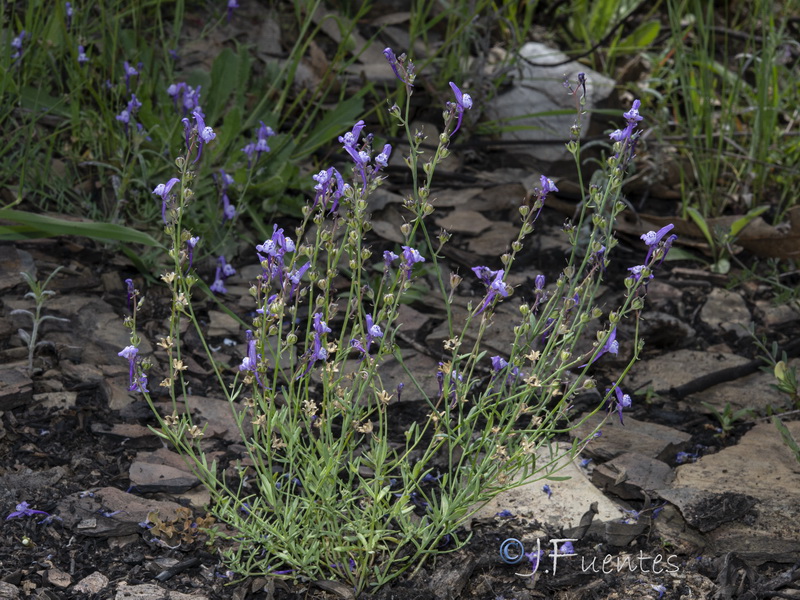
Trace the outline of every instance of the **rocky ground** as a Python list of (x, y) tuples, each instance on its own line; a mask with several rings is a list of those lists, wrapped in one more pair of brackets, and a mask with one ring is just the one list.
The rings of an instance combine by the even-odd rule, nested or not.
[[(773, 305), (770, 288), (752, 283), (727, 290), (727, 279), (680, 261), (669, 265), (651, 284), (643, 318), (644, 358), (632, 371), (626, 386), (638, 393), (623, 426), (612, 418), (578, 460), (563, 467), (567, 480), (534, 483), (499, 497), (474, 516), (470, 545), (379, 591), (377, 598), (527, 599), (532, 598), (800, 598), (800, 465), (764, 414), (785, 410), (786, 399), (771, 387), (773, 375), (758, 370), (757, 352), (746, 326), (795, 353), (800, 314), (789, 307)], [(275, 578), (230, 579), (200, 526), (209, 524), (204, 506), (209, 497), (180, 459), (147, 429), (154, 421), (140, 398), (127, 391), (128, 365), (117, 354), (126, 344), (124, 279), (132, 275), (148, 298), (140, 327), (153, 341), (163, 328), (166, 306), (158, 287), (149, 287), (120, 254), (77, 237), (0, 245), (0, 516), (7, 517), (0, 532), (0, 598), (194, 599), (351, 598), (353, 592), (336, 582), (287, 581)], [(467, 189), (443, 190), (434, 220), (455, 234), (450, 268), (462, 270), (489, 261), (511, 238), (514, 204), (524, 196), (524, 185), (487, 183)], [(227, 404), (215, 391), (200, 351), (188, 355), (193, 408), (224, 460), (235, 460), (241, 451)], [(49, 286), (56, 292), (45, 312), (68, 320), (45, 323), (32, 374), (27, 369), (27, 351), (16, 331), (29, 323), (11, 310), (32, 307), (19, 272), (34, 270), (41, 279), (57, 266), (64, 267)], [(442, 306), (429, 302), (404, 306), (408, 357), (419, 371), (434, 374), (441, 342)], [(521, 259), (509, 282), (521, 291), (563, 254), (562, 213), (547, 208), (531, 249)], [(244, 350), (244, 333), (237, 322), (206, 301), (200, 310), (212, 345), (222, 361), (237, 365)], [(544, 560), (533, 577), (528, 560), (513, 566), (500, 560), (500, 545), (509, 538), (516, 538), (527, 553), (537, 546), (551, 552), (555, 540), (573, 539), (575, 556)], [(240, 256), (237, 275), (228, 281), (227, 305), (243, 313), (249, 310), (248, 280), (256, 271), (255, 257)], [(502, 350), (512, 332), (508, 326), (521, 292), (499, 306), (490, 343)], [(739, 419), (724, 436), (710, 409), (728, 406), (754, 408), (758, 414)], [(389, 193), (374, 214), (377, 233), (389, 232), (398, 200)], [(611, 272), (601, 303), (612, 306), (621, 292), (621, 274)], [(598, 377), (611, 376), (631, 351), (623, 343), (617, 363), (611, 357), (598, 367)], [(637, 236), (622, 234), (620, 260), (640, 254)], [(392, 410), (412, 417), (425, 406), (411, 394)], [(800, 420), (791, 411), (783, 419), (798, 440)], [(455, 303), (456, 319), (470, 298), (467, 287)], [(591, 419), (576, 434), (595, 427)]]

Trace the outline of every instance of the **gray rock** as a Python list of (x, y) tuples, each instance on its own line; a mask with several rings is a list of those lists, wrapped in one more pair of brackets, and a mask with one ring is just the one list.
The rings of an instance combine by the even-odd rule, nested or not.
[(741, 338), (748, 336), (747, 327), (753, 318), (741, 294), (721, 288), (714, 288), (708, 296), (707, 300), (700, 313), (700, 319), (707, 325), (715, 329), (720, 329), (726, 332), (732, 332)]
[[(520, 127), (501, 133), (501, 140), (519, 142), (531, 142), (531, 145), (518, 146), (514, 149), (523, 152), (542, 162), (551, 163), (570, 158), (564, 144), (569, 138), (569, 132), (575, 120), (577, 97), (568, 95), (562, 84), (566, 75), (574, 83), (579, 72), (585, 72), (587, 81), (587, 101), (583, 118), (582, 131), (587, 132), (589, 128), (591, 109), (613, 92), (615, 82), (575, 61), (569, 62), (569, 57), (555, 49), (539, 43), (530, 42), (521, 47), (516, 77), (512, 89), (497, 96), (486, 106), (486, 113), (489, 118), (512, 124)], [(559, 111), (567, 109), (570, 113), (557, 116), (524, 116), (549, 111)]]
[(570, 433), (573, 437), (588, 438), (597, 426), (601, 424), (601, 435), (591, 440), (584, 450), (585, 454), (600, 461), (607, 461), (628, 452), (667, 462), (675, 457), (676, 453), (685, 449), (691, 438), (689, 434), (658, 424), (639, 421), (630, 417), (625, 417), (625, 426), (620, 425), (619, 421), (613, 418), (604, 423), (605, 413), (598, 413)]
[(97, 570), (77, 583), (72, 589), (73, 593), (83, 594), (87, 596), (99, 593), (102, 590), (108, 585), (109, 579)]
[(645, 499), (645, 492), (649, 492), (666, 487), (673, 480), (673, 473), (671, 467), (664, 462), (640, 454), (627, 452), (612, 460), (596, 467), (592, 474), (592, 482), (603, 491), (612, 493), (623, 499)]

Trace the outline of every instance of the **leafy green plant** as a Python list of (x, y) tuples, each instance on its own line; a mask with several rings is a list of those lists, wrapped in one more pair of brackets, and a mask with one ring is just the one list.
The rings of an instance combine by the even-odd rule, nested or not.
[(730, 403), (726, 401), (726, 404), (722, 411), (718, 410), (715, 406), (702, 400), (701, 404), (711, 411), (720, 424), (720, 437), (727, 437), (738, 422), (754, 416), (754, 411), (750, 408), (743, 408), (734, 411)]
[(782, 421), (776, 416), (772, 416), (772, 422), (779, 432), (783, 441), (786, 445), (793, 453), (798, 463), (800, 463), (800, 445)]
[[(199, 280), (192, 269), (190, 241), (196, 238), (181, 219), (194, 197), (194, 157), (209, 134), (199, 123), (190, 133), (187, 152), (176, 160), (177, 174), (161, 189), (172, 267), (162, 277), (172, 292), (170, 327), (158, 345), (166, 354), (167, 371), (161, 383), (172, 400), (167, 415), (158, 411), (149, 392), (150, 361), (138, 354), (135, 289), (130, 318), (131, 344), (119, 353), (130, 363), (130, 389), (142, 392), (160, 423), (155, 431), (187, 458), (212, 497), (212, 516), (237, 532), (228, 538), (224, 559), (235, 573), (347, 581), (356, 592), (385, 584), (402, 573), (419, 569), (426, 559), (462, 546), (467, 540), (458, 529), (475, 510), (498, 493), (540, 478), (552, 478), (562, 455), (551, 442), (555, 435), (570, 430), (570, 404), (578, 393), (596, 386), (588, 370), (604, 353), (618, 353), (617, 325), (636, 316), (644, 305), (645, 286), (675, 240), (668, 227), (644, 235), (648, 253), (642, 264), (631, 268), (623, 304), (607, 314), (594, 301), (615, 245), (614, 219), (625, 207), (618, 197), (636, 135), (639, 101), (625, 115), (628, 127), (618, 132), (605, 186), (589, 188), (579, 220), (565, 229), (576, 250), (578, 234), (588, 232), (588, 252), (572, 251), (568, 265), (548, 289), (540, 274), (514, 330), (515, 339), (506, 356), (491, 357), (491, 379), (482, 376), (488, 353), (481, 347), (495, 318), (495, 306), (514, 291), (505, 281), (554, 184), (543, 175), (533, 206), (520, 206), (521, 230), (497, 271), (478, 265), (471, 271), (487, 289), (481, 302), (469, 305), (467, 315), (457, 318), (451, 304), (462, 277), (446, 273), (440, 252), (449, 236), (433, 237), (425, 220), (434, 211), (430, 199), (432, 179), (473, 100), (451, 83), (455, 100), (446, 105), (444, 130), (433, 153), (425, 155), (422, 135), (411, 128), (409, 100), (389, 110), (407, 135), (412, 186), (404, 204), (408, 220), (401, 228), (404, 244), (387, 249), (376, 261), (365, 238), (370, 228), (367, 198), (379, 186), (392, 149), (388, 144), (375, 156), (361, 121), (339, 138), (354, 167), (344, 175), (332, 167), (314, 175), (316, 197), (305, 209), (293, 236), (274, 226), (271, 236), (255, 247), (263, 270), (250, 289), (258, 313), (246, 335), (246, 353), (237, 371), (223, 371), (211, 355), (193, 305), (192, 293)], [(202, 430), (186, 404), (185, 360), (181, 341), (186, 319), (197, 331), (237, 423), (247, 459), (226, 476), (205, 451)], [(414, 372), (398, 346), (398, 308), (422, 272), (433, 281), (447, 308), (449, 336), (436, 374)], [(403, 386), (387, 389), (380, 367), (394, 360), (406, 371), (405, 392), (422, 398), (427, 409), (398, 434), (391, 420)], [(593, 411), (621, 412), (632, 403), (619, 384), (641, 349), (637, 333), (632, 334), (633, 359)], [(409, 98), (414, 80), (412, 64), (386, 53)], [(434, 376), (439, 392), (429, 396), (422, 378)], [(575, 442), (566, 454), (574, 456), (593, 436)], [(580, 143), (576, 138), (567, 145), (579, 165)], [(350, 282), (336, 290), (329, 284), (340, 274)]]
[(786, 351), (781, 352), (777, 342), (773, 342), (770, 348), (767, 344), (766, 339), (756, 336), (754, 326), (750, 326), (749, 332), (754, 344), (760, 351), (760, 359), (767, 363), (767, 367), (762, 367), (762, 370), (772, 374), (777, 382), (771, 386), (778, 391), (788, 396), (787, 405), (800, 409), (800, 386), (798, 382), (797, 367), (789, 365), (789, 361)]
[(559, 8), (567, 13), (567, 35), (574, 53), (587, 56), (596, 70), (613, 76), (618, 59), (639, 53), (650, 47), (660, 33), (661, 25), (655, 13), (661, 2), (656, 2), (647, 6), (647, 13), (638, 25), (630, 31), (624, 27), (633, 16), (642, 11), (646, 4), (640, 0), (572, 0)]
[(42, 323), (49, 320), (68, 322), (68, 319), (42, 314), (43, 309), (49, 297), (53, 296), (55, 292), (46, 288), (54, 276), (60, 271), (62, 267), (56, 267), (43, 283), (36, 280), (27, 272), (20, 273), (30, 288), (29, 292), (25, 294), (25, 298), (33, 298), (35, 305), (35, 312), (23, 309), (11, 310), (10, 315), (25, 315), (31, 319), (31, 332), (22, 329), (18, 329), (18, 334), (28, 347), (28, 371), (33, 373), (33, 360), (36, 349), (47, 343), (39, 340), (39, 331)]
[(732, 246), (740, 232), (753, 220), (768, 210), (769, 206), (760, 206), (752, 209), (745, 215), (733, 222), (726, 231), (719, 228), (712, 229), (708, 222), (698, 209), (693, 206), (687, 206), (686, 212), (701, 232), (709, 246), (712, 256), (711, 270), (716, 273), (725, 274), (729, 272), (731, 266), (730, 259), (733, 255)]

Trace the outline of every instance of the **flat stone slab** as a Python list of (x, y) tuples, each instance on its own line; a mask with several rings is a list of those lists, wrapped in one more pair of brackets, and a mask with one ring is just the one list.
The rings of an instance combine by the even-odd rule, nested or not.
[(199, 485), (200, 481), (191, 471), (189, 467), (178, 453), (171, 451), (166, 448), (160, 448), (153, 452), (139, 452), (130, 467), (129, 474), (131, 481), (139, 492), (147, 493), (160, 492), (179, 494)]
[(592, 482), (604, 492), (611, 493), (623, 499), (637, 500), (646, 498), (644, 492), (651, 498), (654, 490), (666, 487), (673, 480), (673, 469), (664, 462), (637, 453), (627, 452), (612, 460), (597, 466), (592, 473)]
[[(559, 464), (564, 465), (553, 476), (570, 478), (563, 481), (552, 481), (541, 479), (500, 494), (484, 506), (473, 515), (472, 520), (491, 518), (505, 510), (509, 511), (516, 516), (533, 519), (561, 530), (570, 530), (578, 527), (584, 514), (589, 511), (592, 504), (596, 504), (596, 513), (589, 532), (603, 534), (606, 523), (620, 520), (623, 515), (622, 509), (607, 497), (590, 482), (584, 471), (576, 463), (565, 456)], [(570, 446), (560, 443), (559, 452), (566, 452)], [(538, 463), (543, 465), (546, 458), (543, 452)], [(543, 488), (545, 484), (549, 486), (551, 494), (546, 493)]]
[(603, 422), (606, 415), (602, 411), (592, 416), (585, 423), (569, 433), (573, 437), (578, 436), (583, 439), (589, 437), (597, 426), (601, 425), (601, 435), (591, 440), (583, 451), (586, 455), (603, 462), (611, 460), (625, 453), (634, 453), (664, 462), (673, 460), (677, 452), (685, 450), (691, 438), (689, 434), (666, 426), (637, 420), (630, 417), (625, 417), (625, 426), (621, 425), (614, 415)]
[(178, 503), (143, 498), (112, 487), (105, 487), (88, 490), (67, 496), (59, 502), (54, 514), (63, 520), (64, 524), (76, 533), (91, 537), (115, 537), (138, 533), (143, 530), (140, 524), (146, 521), (149, 513), (156, 512), (162, 521), (177, 521), (183, 509)]
[(748, 326), (752, 319), (750, 312), (741, 294), (722, 288), (714, 288), (710, 293), (700, 313), (700, 319), (711, 328), (733, 333), (741, 338), (749, 336)]
[[(771, 423), (760, 423), (742, 437), (736, 445), (702, 457), (698, 461), (677, 467), (673, 486), (657, 493), (677, 505), (687, 523), (702, 531), (709, 548), (718, 553), (735, 552), (748, 562), (759, 564), (767, 561), (794, 562), (800, 559), (800, 522), (798, 518), (800, 503), (800, 466), (792, 453), (782, 442), (780, 435)], [(800, 421), (784, 423), (795, 438), (800, 440)]]

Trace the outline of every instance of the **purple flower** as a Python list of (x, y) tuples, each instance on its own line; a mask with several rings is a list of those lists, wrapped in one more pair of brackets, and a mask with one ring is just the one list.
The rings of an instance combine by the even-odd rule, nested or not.
[(404, 53), (399, 58), (395, 56), (395, 54), (392, 49), (387, 47), (383, 52), (384, 55), (397, 78), (407, 85), (409, 88), (413, 87), (413, 83), (415, 78), (415, 70), (413, 62), (407, 59)]
[(542, 292), (546, 281), (544, 274), (540, 274), (535, 277), (534, 285), (535, 291), (538, 294)]
[(127, 304), (128, 310), (132, 310), (132, 301), (135, 294), (135, 290), (134, 283), (132, 279), (126, 279), (125, 281), (127, 288)]
[(234, 9), (239, 8), (239, 4), (238, 4), (237, 0), (228, 0), (227, 7), (227, 21), (230, 22), (231, 20)]
[(228, 220), (232, 220), (236, 217), (237, 213), (236, 208), (230, 201), (227, 193), (223, 192), (221, 198), (223, 206), (223, 221)]
[[(623, 392), (619, 386), (615, 385), (614, 390), (617, 400), (616, 405), (616, 409), (618, 413), (619, 419), (621, 424), (624, 425), (622, 412), (624, 408), (629, 408), (632, 403), (631, 397)], [(609, 402), (609, 413), (611, 409), (612, 411), (612, 406)]]
[(626, 129), (620, 130), (618, 129), (611, 133), (609, 137), (612, 141), (621, 143), (630, 142), (631, 152), (635, 141), (633, 133), (639, 121), (643, 119), (639, 114), (638, 110), (641, 104), (640, 100), (636, 99), (633, 103), (631, 109), (623, 114), (627, 121)]
[(597, 354), (590, 362), (580, 366), (579, 368), (583, 368), (590, 364), (595, 363), (603, 354), (610, 353), (616, 356), (619, 350), (619, 344), (616, 338), (617, 327), (615, 326), (612, 330), (607, 341), (605, 343), (601, 349)]
[(391, 266), (392, 262), (400, 257), (392, 251), (386, 250), (383, 254), (384, 264), (386, 271)]
[(392, 146), (389, 144), (385, 144), (382, 152), (375, 157), (374, 161), (378, 166), (380, 168), (384, 168), (388, 166), (388, 161), (392, 151)]
[(43, 511), (31, 509), (28, 503), (24, 501), (16, 505), (16, 510), (8, 515), (6, 518), (6, 520), (23, 516), (31, 516), (35, 514), (42, 514), (48, 516), (50, 515)]
[(449, 84), (454, 93), (456, 100), (456, 105), (457, 123), (455, 128), (450, 135), (451, 137), (457, 132), (461, 125), (464, 111), (472, 108), (472, 99), (470, 95), (466, 93), (462, 93), (455, 83), (449, 81)]
[(295, 269), (289, 272), (287, 276), (287, 279), (291, 285), (289, 293), (289, 300), (293, 297), (297, 290), (300, 284), (302, 278), (305, 273), (311, 266), (311, 262), (307, 262), (307, 263), (298, 269)]
[(421, 255), (418, 250), (411, 248), (408, 246), (403, 246), (403, 262), (401, 266), (405, 271), (407, 277), (411, 278), (412, 266), (417, 263), (424, 262), (426, 261)]
[(575, 552), (573, 543), (570, 541), (566, 541), (558, 550), (560, 554), (565, 555), (574, 554)]
[(68, 31), (72, 28), (71, 27), (73, 15), (73, 10), (72, 6), (70, 2), (65, 3), (66, 27)]
[(328, 357), (328, 352), (324, 344), (323, 336), (331, 331), (324, 320), (322, 322), (322, 313), (315, 313), (313, 316), (313, 335), (312, 348), (309, 355), (308, 364), (305, 370), (299, 377), (308, 372), (316, 362), (320, 360), (325, 361)]
[(28, 36), (25, 30), (22, 30), (19, 35), (12, 39), (10, 44), (14, 51), (14, 52), (10, 58), (17, 59), (21, 58), (24, 39)]
[(134, 76), (139, 76), (139, 71), (127, 61), (125, 61), (123, 67), (124, 67), (124, 71), (126, 86), (127, 91), (130, 92), (130, 78)]
[(227, 289), (224, 284), (225, 279), (236, 273), (236, 270), (229, 264), (227, 262), (224, 255), (220, 255), (217, 260), (217, 264), (214, 282), (209, 287), (210, 290), (216, 293), (223, 294), (227, 293)]
[(546, 177), (545, 175), (540, 175), (540, 183), (541, 187), (540, 190), (540, 194), (542, 198), (550, 193), (558, 192), (559, 190), (551, 179)]
[(206, 125), (204, 121), (204, 117), (202, 111), (197, 107), (192, 114), (195, 120), (195, 128), (197, 135), (198, 146), (197, 155), (194, 161), (195, 163), (200, 159), (204, 145), (216, 138), (216, 135), (211, 127)]
[(337, 210), (339, 201), (346, 190), (346, 185), (341, 175), (334, 167), (321, 171), (317, 174), (311, 177), (316, 183), (314, 189), (316, 192), (313, 208), (320, 204), (325, 208), (330, 200), (333, 199), (329, 213), (330, 214)]
[(138, 354), (138, 348), (132, 345), (126, 347), (117, 354), (129, 361), (129, 391), (135, 391), (148, 392), (147, 387), (148, 378), (144, 373), (138, 376), (136, 374), (136, 365)]
[(78, 47), (78, 53), (77, 62), (82, 65), (88, 63), (89, 59), (85, 52), (85, 50), (84, 46), (80, 45)]
[(357, 349), (365, 355), (369, 355), (369, 350), (372, 343), (375, 339), (383, 337), (383, 333), (380, 327), (374, 323), (372, 316), (368, 314), (366, 317), (366, 344), (365, 346), (356, 340), (351, 340), (351, 346)]
[(243, 359), (239, 367), (239, 372), (247, 371), (253, 373), (259, 385), (264, 386), (259, 377), (257, 370), (261, 356), (256, 351), (256, 341), (251, 330), (246, 330), (247, 348), (247, 354)]
[(674, 228), (674, 224), (668, 224), (657, 231), (650, 231), (642, 235), (641, 238), (648, 247), (648, 252), (644, 263), (648, 264), (655, 249), (667, 233)]
[[(634, 282), (638, 282), (641, 279), (643, 271), (647, 268), (646, 265), (636, 265), (636, 266), (628, 268), (628, 271), (631, 272), (631, 276)], [(648, 276), (648, 280), (654, 277), (652, 273)]]
[(255, 143), (249, 143), (241, 150), (248, 156), (248, 165), (252, 166), (252, 159), (254, 154), (256, 155), (255, 162), (259, 159), (262, 154), (271, 150), (268, 144), (269, 137), (276, 135), (273, 129), (260, 121), (260, 126), (256, 134), (257, 138)]
[(514, 514), (509, 510), (507, 509), (503, 509), (505, 510), (499, 512), (495, 514), (496, 517), (505, 518), (513, 518)]
[(547, 484), (545, 484), (542, 489), (543, 492), (547, 494), (547, 495), (549, 499), (552, 495), (552, 491), (549, 485)]
[(158, 184), (152, 193), (160, 196), (162, 200), (162, 219), (165, 224), (167, 223), (166, 212), (170, 191), (174, 185), (180, 181), (178, 178), (172, 178), (165, 184)]
[(476, 314), (483, 312), (488, 305), (499, 295), (503, 297), (508, 297), (509, 293), (506, 285), (503, 279), (505, 275), (503, 270), (494, 271), (484, 266), (473, 267), (473, 271), (487, 287), (487, 295)]

